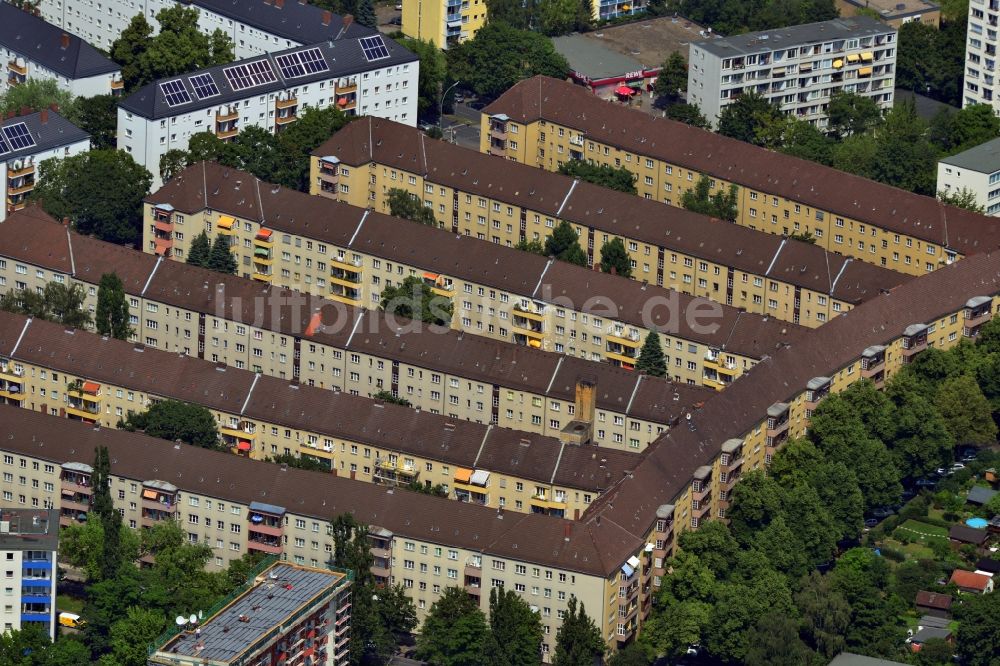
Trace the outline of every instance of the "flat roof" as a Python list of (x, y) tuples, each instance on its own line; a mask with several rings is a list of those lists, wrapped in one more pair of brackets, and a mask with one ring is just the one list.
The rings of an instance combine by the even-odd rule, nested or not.
[(345, 17), (301, 0), (185, 0), (185, 4), (191, 4), (301, 44), (342, 38), (377, 34), (375, 30), (352, 21), (345, 26)]
[[(622, 76), (627, 73), (639, 71), (648, 67), (636, 59), (607, 48), (593, 39), (581, 34), (573, 34), (552, 38), (554, 49), (566, 58), (572, 70), (592, 80)], [(658, 63), (650, 67), (659, 67)]]
[(7, 508), (0, 508), (0, 550), (38, 550), (57, 551), (59, 528), (58, 510)]
[(871, 36), (895, 32), (894, 29), (879, 21), (866, 16), (857, 16), (741, 34), (720, 39), (716, 38), (691, 43), (692, 45), (722, 57), (726, 57), (763, 52), (800, 45), (857, 37)]
[(941, 163), (986, 174), (990, 174), (1000, 170), (1000, 138), (996, 138), (957, 154), (939, 159)]
[(926, 0), (843, 0), (844, 2), (859, 8), (868, 8), (877, 12), (885, 19), (892, 19), (934, 11), (940, 11), (940, 5)]
[(290, 628), (290, 619), (319, 601), (343, 583), (346, 577), (344, 573), (279, 563), (271, 567), (255, 580), (252, 587), (238, 596), (221, 610), (200, 625), (200, 633), (185, 631), (171, 640), (158, 652), (157, 656), (181, 655), (226, 663), (233, 661), (251, 648), (261, 649), (261, 644)]

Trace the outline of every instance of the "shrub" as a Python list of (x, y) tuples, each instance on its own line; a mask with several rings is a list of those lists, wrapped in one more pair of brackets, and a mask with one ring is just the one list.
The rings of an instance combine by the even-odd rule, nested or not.
[(889, 560), (897, 562), (903, 562), (906, 558), (905, 553), (890, 547), (882, 547), (880, 550), (882, 556)]
[(939, 537), (928, 538), (927, 545), (938, 559), (947, 559), (951, 552), (949, 543), (946, 539)]

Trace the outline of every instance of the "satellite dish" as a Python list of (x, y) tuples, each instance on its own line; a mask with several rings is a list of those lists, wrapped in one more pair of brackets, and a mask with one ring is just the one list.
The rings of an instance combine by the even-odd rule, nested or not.
[(183, 616), (177, 616), (176, 620), (175, 618), (175, 623), (179, 626), (183, 626), (187, 623), (187, 619)]
[(190, 623), (194, 624), (198, 622), (198, 618), (196, 614), (191, 614), (188, 620)]
[(686, 413), (685, 418), (686, 420), (690, 421), (692, 417), (691, 413)]

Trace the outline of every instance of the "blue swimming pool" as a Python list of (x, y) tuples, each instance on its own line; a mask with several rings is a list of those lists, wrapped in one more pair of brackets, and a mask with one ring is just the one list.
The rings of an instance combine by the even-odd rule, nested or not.
[(981, 529), (988, 527), (988, 521), (982, 518), (975, 517), (967, 519), (966, 524), (971, 527)]

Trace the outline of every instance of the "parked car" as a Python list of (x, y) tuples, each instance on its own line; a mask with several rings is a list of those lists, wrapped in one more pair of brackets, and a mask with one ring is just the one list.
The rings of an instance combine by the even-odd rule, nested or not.
[(935, 474), (939, 476), (943, 476), (947, 474), (949, 470), (946, 468), (942, 467), (935, 470)]
[(395, 10), (400, 11), (403, 9), (403, 6), (401, 2), (397, 2), (395, 6)]
[(965, 468), (965, 464), (964, 464), (960, 462), (956, 462), (950, 468), (952, 472), (954, 472)]
[(864, 520), (864, 526), (867, 528), (873, 528), (878, 525), (878, 520), (874, 518), (869, 518)]
[(58, 621), (60, 625), (72, 628), (79, 629), (83, 628), (86, 623), (79, 615), (68, 612), (61, 612), (58, 617)]
[(879, 519), (883, 519), (889, 517), (895, 513), (892, 507), (879, 507), (871, 510), (871, 515)]

